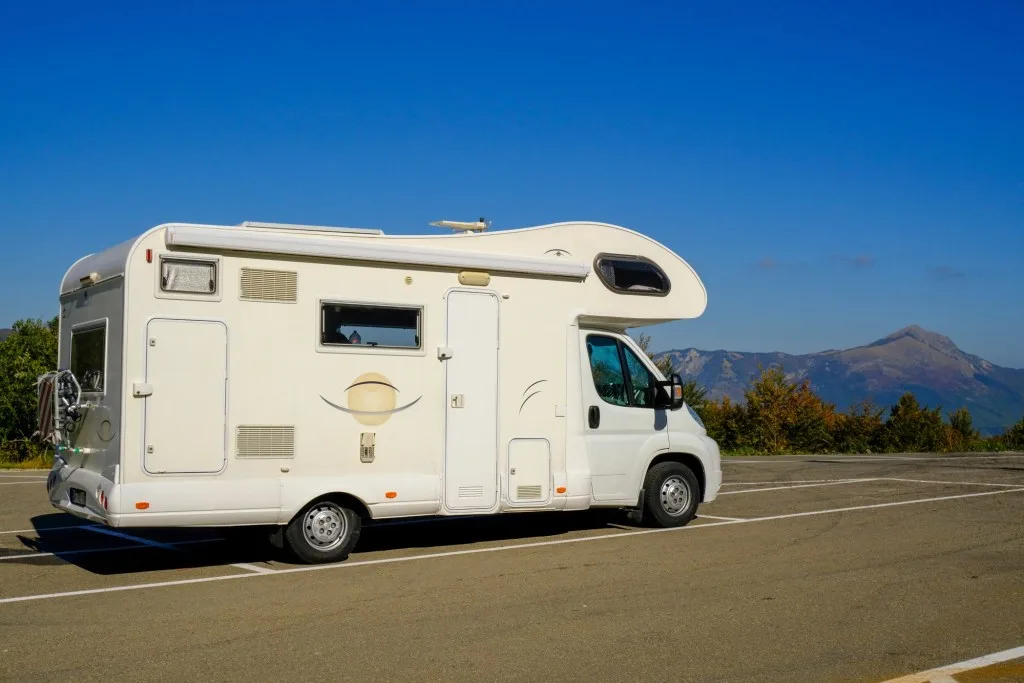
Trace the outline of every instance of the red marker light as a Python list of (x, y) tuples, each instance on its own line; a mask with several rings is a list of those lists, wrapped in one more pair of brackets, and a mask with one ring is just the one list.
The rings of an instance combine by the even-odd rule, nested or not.
[(151, 264), (152, 260), (152, 249), (146, 249), (146, 262)]

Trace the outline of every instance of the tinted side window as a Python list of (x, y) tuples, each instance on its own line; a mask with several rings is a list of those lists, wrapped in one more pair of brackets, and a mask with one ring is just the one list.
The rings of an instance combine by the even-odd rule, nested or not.
[(627, 366), (630, 382), (632, 386), (632, 403), (638, 407), (653, 407), (653, 397), (651, 389), (654, 385), (655, 380), (652, 374), (634, 352), (624, 345), (623, 349), (625, 353)]
[(613, 291), (628, 294), (666, 295), (670, 289), (669, 279), (662, 269), (648, 259), (636, 256), (600, 254), (595, 261), (595, 270), (604, 285)]
[(627, 396), (625, 378), (618, 349), (618, 342), (613, 338), (595, 335), (587, 336), (587, 348), (593, 380), (598, 394), (604, 401), (616, 405), (625, 406), (630, 405)]
[(70, 369), (78, 380), (83, 392), (103, 393), (105, 385), (106, 326), (73, 332), (71, 342), (71, 350)]
[(321, 343), (325, 345), (359, 345), (398, 348), (420, 348), (421, 308), (331, 303), (324, 303), (321, 310)]

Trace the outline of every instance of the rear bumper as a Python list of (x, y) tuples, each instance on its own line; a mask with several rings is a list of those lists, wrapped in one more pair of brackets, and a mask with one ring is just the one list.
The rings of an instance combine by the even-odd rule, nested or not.
[[(115, 506), (118, 499), (118, 486), (98, 473), (65, 465), (61, 467), (56, 467), (49, 473), (47, 481), (47, 491), (51, 505), (57, 509), (77, 517), (109, 526), (117, 526), (117, 514), (111, 508)], [(72, 502), (72, 489), (84, 492), (84, 505)]]

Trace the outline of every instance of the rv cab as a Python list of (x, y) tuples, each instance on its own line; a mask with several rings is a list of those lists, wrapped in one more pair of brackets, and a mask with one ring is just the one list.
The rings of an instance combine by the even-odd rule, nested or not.
[(721, 478), (719, 449), (684, 401), (679, 375), (664, 377), (627, 333), (632, 328), (699, 317), (707, 306), (704, 286), (692, 268), (669, 248), (635, 231), (608, 224), (576, 221), (494, 232), (483, 220), (474, 223), (440, 222), (454, 233), (391, 237), (378, 230), (248, 222), (235, 225), (161, 224), (72, 263), (60, 286), (59, 369), (41, 378), (41, 431), (55, 445), (55, 463), (47, 482), (48, 499), (58, 510), (111, 527), (264, 527), (301, 562), (334, 562), (347, 558), (365, 525), (400, 518), (622, 508), (651, 526), (682, 526), (718, 494)]

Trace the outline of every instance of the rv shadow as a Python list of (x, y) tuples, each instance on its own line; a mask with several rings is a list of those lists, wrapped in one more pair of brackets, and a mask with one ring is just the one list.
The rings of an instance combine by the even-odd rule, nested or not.
[(622, 511), (597, 509), (575, 512), (537, 512), (469, 517), (448, 517), (369, 524), (365, 525), (354, 555), (362, 553), (409, 548), (430, 548), (463, 545), (485, 542), (505, 541), (562, 535), (571, 532), (609, 528), (614, 524), (621, 525), (630, 524)]
[[(258, 528), (125, 529), (122, 533), (157, 545), (146, 545), (135, 541), (81, 528), (89, 525), (67, 515), (47, 514), (34, 518), (35, 537), (25, 534), (17, 536), (23, 547), (5, 552), (0, 567), (13, 564), (42, 567), (72, 565), (97, 575), (119, 575), (185, 569), (211, 568), (238, 563), (275, 562), (294, 563), (286, 553), (269, 542), (267, 530)], [(528, 513), (474, 517), (446, 517), (366, 524), (351, 559), (355, 560), (367, 553), (415, 548), (459, 547), (478, 543), (548, 538), (579, 531), (596, 530), (631, 524), (624, 512), (611, 510), (589, 510), (577, 512)]]

